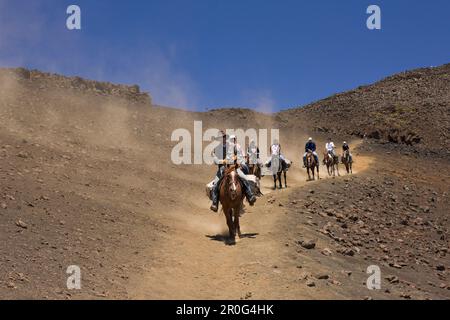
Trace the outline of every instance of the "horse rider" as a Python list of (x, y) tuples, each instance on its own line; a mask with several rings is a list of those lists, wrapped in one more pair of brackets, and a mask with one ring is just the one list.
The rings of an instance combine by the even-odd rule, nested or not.
[(253, 194), (250, 186), (248, 182), (245, 178), (245, 172), (248, 172), (248, 168), (245, 163), (241, 148), (236, 142), (236, 136), (231, 136), (229, 142), (227, 142), (227, 135), (222, 131), (220, 131), (218, 139), (222, 138), (222, 144), (220, 144), (213, 150), (214, 163), (219, 167), (216, 175), (214, 187), (212, 191), (212, 204), (210, 208), (214, 213), (218, 211), (220, 185), (224, 176), (224, 170), (226, 165), (236, 163), (240, 166), (237, 170), (238, 176), (242, 186), (245, 195), (251, 207), (255, 204), (256, 198)]
[(237, 141), (237, 139), (235, 135), (230, 135), (229, 140), (231, 145), (232, 143), (236, 149), (236, 153), (237, 155), (245, 157), (245, 155), (241, 146)]
[(260, 165), (260, 152), (258, 147), (253, 139), (252, 139), (247, 149), (247, 152), (248, 164), (253, 165)]
[(350, 151), (350, 148), (347, 142), (345, 141), (344, 140), (342, 147), (343, 152), (342, 157), (343, 160), (345, 156), (346, 151), (347, 152), (348, 152), (349, 157), (349, 161), (352, 162), (352, 155)]
[(328, 137), (328, 141), (325, 146), (325, 147), (327, 154), (331, 155), (333, 158), (334, 160), (337, 157), (335, 149), (335, 146), (333, 142), (332, 141), (331, 136), (329, 139)]
[(303, 168), (306, 168), (306, 158), (307, 154), (309, 151), (312, 152), (315, 159), (316, 163), (319, 163), (318, 155), (316, 151), (316, 145), (311, 136), (309, 138), (306, 144), (305, 145), (305, 152), (303, 156)]
[(274, 139), (270, 149), (271, 151), (271, 156), (264, 164), (265, 167), (271, 167), (271, 162), (273, 157), (279, 157), (280, 161), (286, 163), (285, 157), (284, 156), (281, 152), (281, 146), (278, 140), (276, 139)]
[(273, 156), (279, 156), (280, 158), (280, 160), (285, 161), (284, 155), (281, 152), (281, 146), (278, 140), (276, 139), (275, 138), (271, 147), (271, 151)]

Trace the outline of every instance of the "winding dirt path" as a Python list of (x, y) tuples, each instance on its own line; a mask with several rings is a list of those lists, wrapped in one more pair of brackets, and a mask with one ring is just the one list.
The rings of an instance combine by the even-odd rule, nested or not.
[[(292, 278), (299, 274), (298, 266), (287, 251), (289, 244), (283, 242), (280, 236), (283, 232), (282, 224), (285, 208), (279, 204), (286, 203), (292, 190), (317, 183), (325, 183), (331, 181), (321, 165), (321, 181), (306, 182), (306, 174), (297, 163), (288, 174), (288, 189), (272, 191), (272, 180), (270, 176), (262, 179), (262, 191), (265, 195), (258, 200), (254, 207), (247, 206), (246, 211), (241, 221), (243, 236), (235, 245), (227, 245), (226, 240), (227, 231), (224, 214), (215, 214), (208, 210), (210, 204), (207, 198), (191, 199), (189, 208), (193, 210), (182, 209), (169, 213), (164, 217), (173, 227), (165, 242), (154, 255), (158, 258), (150, 263), (151, 267), (144, 268), (145, 274), (132, 279), (129, 291), (130, 297), (136, 299), (284, 299), (339, 298), (334, 291), (322, 291), (306, 292), (291, 282)], [(355, 164), (354, 174), (363, 171), (370, 163), (371, 159), (359, 155)], [(341, 165), (341, 175), (345, 169)]]

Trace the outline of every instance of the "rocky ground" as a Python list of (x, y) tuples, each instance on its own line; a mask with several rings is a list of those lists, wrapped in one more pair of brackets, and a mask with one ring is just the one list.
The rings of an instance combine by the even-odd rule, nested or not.
[[(424, 172), (423, 168), (427, 166), (427, 160), (422, 158), (411, 159), (396, 152), (387, 151), (382, 146), (363, 146), (359, 152), (367, 155), (367, 148), (375, 159), (370, 169), (360, 174), (333, 179), (332, 183), (318, 183), (313, 186), (294, 191), (291, 195), (287, 206), (290, 214), (295, 214), (295, 221), (307, 226), (309, 236), (305, 239), (300, 238), (295, 248), (301, 254), (308, 254), (311, 239), (318, 239), (322, 246), (314, 248), (316, 257), (321, 255), (329, 257), (336, 256), (357, 260), (362, 265), (378, 265), (382, 270), (383, 278), (382, 287), (388, 298), (448, 298), (450, 287), (448, 277), (448, 267), (450, 260), (448, 256), (449, 234), (448, 208), (449, 204), (448, 187), (448, 162), (437, 162), (442, 171)], [(397, 163), (402, 163), (401, 169)]]
[[(448, 133), (447, 116), (436, 118), (440, 111), (432, 112), (433, 130), (439, 137), (437, 146), (428, 143), (428, 131), (421, 127), (413, 134), (421, 137), (420, 141), (412, 143), (379, 139), (355, 140), (352, 146), (357, 147), (354, 174), (330, 179), (322, 168), (322, 180), (308, 182), (300, 163), (303, 141), (312, 134), (321, 147), (327, 136), (332, 135), (336, 142), (355, 139), (360, 133), (347, 132), (338, 118), (331, 120), (321, 109), (310, 128), (302, 114), (316, 109), (268, 115), (242, 109), (217, 110), (201, 113), (151, 106), (149, 97), (134, 86), (122, 86), (19, 69), (0, 71), (0, 255), (0, 299), (105, 299), (153, 298), (219, 299), (450, 299), (448, 278), (449, 258), (448, 186), (450, 167), (446, 138)], [(175, 165), (169, 160), (172, 148), (171, 132), (179, 127), (193, 131), (193, 120), (203, 120), (203, 128), (279, 128), (284, 154), (295, 163), (288, 175), (289, 188), (272, 192), (270, 176), (263, 179), (263, 196), (253, 208), (248, 207), (242, 221), (245, 237), (234, 246), (227, 244), (224, 216), (210, 213), (204, 187), (216, 171), (208, 165)], [(445, 65), (442, 69), (418, 71), (421, 81), (439, 80), (435, 90), (441, 93), (447, 76)], [(82, 290), (72, 291), (66, 287), (68, 265), (80, 265), (82, 272)], [(368, 265), (378, 265), (382, 272), (382, 290), (367, 290)], [(411, 74), (390, 78), (381, 84), (385, 91), (389, 82), (413, 92)], [(444, 92), (434, 105), (448, 109), (448, 99)], [(349, 117), (345, 108), (346, 119), (363, 120), (362, 115)], [(415, 123), (415, 112), (409, 112), (411, 123)]]

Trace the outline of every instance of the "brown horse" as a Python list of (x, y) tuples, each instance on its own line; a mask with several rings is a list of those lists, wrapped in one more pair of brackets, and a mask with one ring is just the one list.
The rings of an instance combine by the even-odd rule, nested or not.
[(229, 235), (230, 239), (235, 242), (236, 232), (240, 238), (241, 234), (239, 220), (241, 210), (243, 205), (244, 195), (238, 175), (236, 166), (233, 165), (225, 169), (223, 182), (220, 187), (220, 197), (219, 197), (223, 212), (224, 212), (229, 231)]
[(329, 152), (325, 151), (324, 154), (323, 164), (326, 165), (329, 176), (333, 175), (334, 176), (336, 175), (336, 171), (339, 177), (340, 175), (338, 166), (339, 162), (338, 156), (333, 157)]
[(249, 173), (250, 175), (254, 175), (259, 179), (261, 179), (261, 169), (260, 165), (256, 164), (251, 164), (247, 163), (247, 165), (249, 169)]
[[(308, 175), (308, 179), (309, 181), (311, 180), (315, 180), (315, 170), (317, 167), (317, 175), (318, 179), (320, 179), (319, 172), (319, 164), (316, 160), (313, 153), (310, 151), (308, 151), (306, 157), (306, 167)], [(312, 173), (312, 179), (311, 178), (311, 174), (309, 173)]]
[(342, 158), (342, 162), (346, 168), (347, 174), (352, 174), (352, 161), (351, 159), (349, 150), (345, 150), (343, 155)]

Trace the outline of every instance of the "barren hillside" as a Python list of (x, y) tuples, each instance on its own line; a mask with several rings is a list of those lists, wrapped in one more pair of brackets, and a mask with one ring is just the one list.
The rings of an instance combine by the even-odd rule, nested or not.
[(384, 142), (411, 145), (421, 152), (431, 152), (448, 158), (450, 147), (450, 63), (439, 67), (418, 69), (394, 75), (372, 85), (362, 86), (349, 92), (340, 93), (323, 100), (313, 103), (302, 108), (288, 110), (278, 113), (278, 119), (287, 127), (297, 127), (298, 119), (309, 120), (302, 124), (317, 131), (326, 133), (354, 135), (360, 137), (366, 136)]
[[(419, 70), (391, 77), (377, 84), (332, 97), (306, 107), (270, 115), (242, 109), (220, 110), (198, 113), (152, 106), (150, 96), (135, 86), (116, 85), (19, 69), (0, 69), (0, 257), (0, 298), (75, 299), (99, 298), (269, 299), (365, 299), (450, 299), (448, 275), (449, 261), (448, 183), (449, 179), (449, 65), (437, 68)], [(207, 165), (174, 165), (169, 157), (176, 142), (170, 140), (174, 129), (185, 128), (192, 132), (195, 120), (203, 120), (203, 128), (279, 128), (282, 148), (295, 165), (288, 174), (288, 189), (272, 191), (271, 177), (263, 178), (262, 190), (264, 194), (252, 208), (247, 208), (242, 220), (244, 236), (234, 247), (227, 244), (224, 216), (210, 212), (203, 186), (214, 177), (215, 168)], [(355, 149), (355, 170), (353, 175), (331, 178), (321, 168), (321, 180), (308, 183), (300, 162), (304, 140), (312, 134), (321, 147), (329, 134), (338, 142), (347, 138)], [(82, 290), (72, 292), (66, 288), (66, 267), (78, 264), (82, 270)], [(369, 291), (366, 286), (366, 267), (379, 264), (383, 277), (382, 290)], [(416, 153), (396, 147), (401, 142), (442, 157), (428, 158), (424, 152)], [(394, 143), (380, 144), (376, 140), (390, 140)], [(365, 132), (371, 140), (359, 140)], [(305, 249), (304, 242), (315, 244)]]

